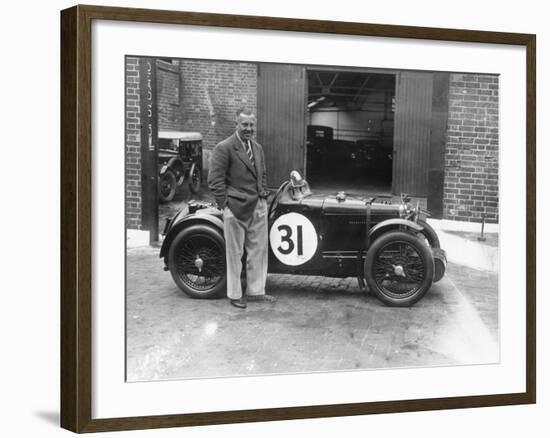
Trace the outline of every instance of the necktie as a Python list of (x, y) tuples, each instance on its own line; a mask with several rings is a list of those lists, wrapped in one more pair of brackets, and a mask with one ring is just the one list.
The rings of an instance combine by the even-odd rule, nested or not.
[(247, 150), (246, 148), (247, 154), (248, 156), (253, 167), (254, 165), (254, 160), (253, 153), (251, 148), (250, 141), (247, 141), (246, 146), (247, 144)]

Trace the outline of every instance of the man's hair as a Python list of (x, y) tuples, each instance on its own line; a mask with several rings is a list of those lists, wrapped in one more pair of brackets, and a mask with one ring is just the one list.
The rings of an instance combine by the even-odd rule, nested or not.
[(247, 116), (254, 116), (255, 118), (255, 113), (250, 108), (246, 107), (240, 107), (236, 112), (236, 118), (238, 118), (241, 114)]

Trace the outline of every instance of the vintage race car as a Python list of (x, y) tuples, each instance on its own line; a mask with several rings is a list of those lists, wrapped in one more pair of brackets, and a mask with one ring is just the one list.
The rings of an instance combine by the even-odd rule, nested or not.
[(159, 201), (163, 203), (172, 201), (176, 193), (177, 188), (188, 180), (190, 192), (195, 193), (199, 192), (202, 175), (202, 134), (194, 132), (166, 131), (159, 131), (158, 136), (159, 147), (158, 154), (158, 168), (159, 172), (158, 187)]
[[(359, 288), (371, 290), (384, 304), (395, 306), (410, 306), (423, 297), (433, 284), (444, 276), (447, 256), (440, 246), (437, 234), (425, 220), (427, 212), (421, 210), (418, 205), (412, 206), (406, 196), (401, 196), (401, 202), (392, 205), (390, 198), (364, 198), (352, 197), (343, 192), (328, 196), (312, 195), (307, 182), (294, 170), (289, 180), (282, 184), (270, 201), (268, 214), (269, 246), (268, 272), (273, 273), (338, 277), (357, 277)], [(189, 296), (196, 298), (211, 298), (226, 293), (226, 268), (222, 212), (208, 202), (191, 202), (166, 223), (160, 255), (178, 287)]]

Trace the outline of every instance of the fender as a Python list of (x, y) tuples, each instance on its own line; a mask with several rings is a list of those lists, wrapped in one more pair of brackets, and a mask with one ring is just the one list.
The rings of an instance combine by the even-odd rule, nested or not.
[(183, 170), (183, 163), (180, 157), (178, 156), (174, 156), (169, 159), (161, 168), (159, 174), (160, 175), (164, 174), (167, 170), (173, 167), (175, 167), (175, 163), (177, 163)]
[(416, 222), (405, 219), (397, 218), (389, 219), (385, 221), (379, 223), (369, 230), (369, 241), (371, 242), (377, 237), (385, 232), (396, 228), (403, 227), (407, 227), (412, 229), (416, 231), (422, 231), (424, 228)]
[(213, 225), (223, 236), (223, 220), (207, 211), (198, 210), (197, 212), (186, 216), (181, 219), (176, 216), (174, 224), (171, 224), (163, 241), (159, 257), (162, 258), (166, 256), (170, 247), (171, 243), (176, 235), (183, 229), (195, 224), (202, 223), (207, 223)]

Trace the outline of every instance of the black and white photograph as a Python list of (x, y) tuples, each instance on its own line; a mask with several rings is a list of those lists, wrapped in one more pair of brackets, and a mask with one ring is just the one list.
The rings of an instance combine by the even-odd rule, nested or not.
[(126, 55), (125, 65), (126, 380), (132, 382), (310, 373), (491, 364), (500, 362), (499, 274), (499, 75), (473, 72), (417, 70), (138, 56)]
[(547, 308), (549, 241), (548, 154), (549, 52), (550, 30), (543, 2), (396, 0), (388, 4), (345, 0), (333, 2), (186, 0), (92, 0), (83, 5), (66, 0), (47, 2), (10, 2), (4, 15), (4, 153), (1, 161), (3, 252), (2, 378), (3, 436), (51, 438), (91, 432), (102, 437), (268, 438), (379, 435), (385, 438), (544, 437), (550, 405), (550, 381), (542, 375), (549, 362)]

